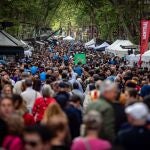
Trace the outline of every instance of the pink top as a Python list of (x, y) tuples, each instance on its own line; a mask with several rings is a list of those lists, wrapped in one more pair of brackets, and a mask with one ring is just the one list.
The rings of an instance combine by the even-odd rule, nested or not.
[(2, 147), (7, 150), (9, 149), (10, 150), (23, 150), (23, 143), (21, 139), (19, 138), (21, 137), (11, 135), (7, 135), (9, 136), (6, 136), (3, 142), (3, 143)]
[(107, 141), (101, 139), (95, 138), (87, 139), (89, 138), (83, 138), (79, 137), (81, 138), (76, 138), (73, 142), (71, 149), (72, 150), (111, 150), (111, 144)]

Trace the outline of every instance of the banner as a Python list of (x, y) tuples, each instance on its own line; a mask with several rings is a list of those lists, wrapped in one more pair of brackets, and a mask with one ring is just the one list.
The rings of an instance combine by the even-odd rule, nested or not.
[(80, 54), (75, 54), (74, 58), (74, 62), (76, 66), (78, 63), (85, 64), (86, 64), (86, 57), (85, 53), (78, 53)]
[(139, 64), (141, 64), (141, 59), (143, 53), (144, 55), (144, 52), (148, 49), (148, 45), (150, 33), (150, 20), (141, 20), (141, 30), (140, 45), (140, 57)]

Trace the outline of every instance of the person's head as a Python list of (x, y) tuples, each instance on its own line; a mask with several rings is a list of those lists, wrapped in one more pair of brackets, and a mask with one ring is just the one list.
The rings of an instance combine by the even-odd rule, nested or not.
[(146, 122), (148, 118), (149, 113), (149, 109), (148, 108), (145, 104), (140, 102), (141, 103), (136, 103), (128, 106), (127, 108), (126, 106), (125, 113), (127, 114), (128, 122), (132, 125), (137, 126), (141, 126), (145, 125)]
[(31, 87), (32, 87), (33, 83), (31, 79), (26, 79), (25, 82), (25, 86), (26, 88)]
[(94, 132), (98, 137), (98, 134), (100, 130), (102, 122), (102, 118), (101, 113), (100, 115), (97, 111), (93, 110), (88, 112), (86, 112), (88, 113), (84, 115), (83, 120), (83, 124), (85, 128), (84, 130), (86, 131), (84, 131), (86, 135), (90, 134), (90, 132)]
[(68, 120), (66, 115), (62, 112), (63, 113), (58, 115), (54, 115), (50, 118), (49, 119), (49, 120), (47, 124), (52, 134), (52, 137), (51, 144), (54, 145), (57, 143), (60, 145), (64, 144), (65, 141), (67, 137), (69, 132), (68, 127)]
[(42, 125), (36, 125), (34, 126), (26, 127), (24, 131), (23, 137), (24, 141), (25, 150), (49, 150), (50, 148), (50, 146), (51, 134), (49, 130), (46, 126)]
[(5, 120), (7, 124), (8, 128), (8, 133), (12, 135), (20, 135), (18, 136), (22, 135), (24, 126), (24, 121), (22, 117), (23, 116), (21, 116), (17, 114), (13, 113), (11, 114), (7, 117), (6, 118)]
[(53, 96), (53, 91), (50, 85), (46, 84), (42, 87), (42, 93), (43, 97), (48, 97), (46, 98), (51, 97)]
[(12, 97), (15, 110), (17, 110), (22, 106), (23, 102), (23, 100), (21, 96), (16, 94), (15, 95), (14, 93)]
[(62, 92), (58, 93), (55, 97), (55, 98), (57, 102), (61, 107), (63, 110), (67, 105), (69, 101), (70, 97), (70, 95), (66, 92)]
[(2, 90), (2, 94), (6, 96), (11, 96), (12, 94), (12, 86), (10, 84), (6, 84), (6, 86), (5, 84)]
[(101, 85), (100, 90), (101, 96), (107, 100), (112, 101), (114, 101), (116, 98), (118, 93), (116, 84), (110, 81), (111, 80), (108, 80), (104, 81)]
[(138, 93), (136, 89), (132, 88), (127, 88), (125, 91), (125, 96), (128, 104), (133, 103), (131, 102), (136, 102), (138, 97)]
[(33, 82), (33, 89), (37, 91), (40, 91), (41, 89), (41, 80), (39, 79), (35, 79)]
[(79, 86), (77, 82), (74, 82), (73, 85), (73, 89), (79, 89)]
[(70, 97), (70, 103), (72, 103), (75, 107), (79, 108), (81, 103), (81, 101), (80, 97), (74, 94)]
[(0, 115), (4, 117), (6, 117), (10, 115), (14, 112), (15, 108), (14, 110), (13, 100), (9, 97), (3, 97), (2, 99), (1, 97), (0, 104)]
[(62, 92), (68, 92), (70, 87), (69, 83), (67, 82), (60, 82), (59, 85), (59, 91)]
[(21, 76), (23, 80), (24, 78), (24, 80), (30, 77), (30, 74), (26, 72), (23, 72)]
[(58, 105), (60, 104), (54, 103), (50, 105), (49, 105), (45, 111), (42, 122), (43, 124), (47, 124), (48, 123), (50, 118), (56, 115), (60, 115), (64, 113), (63, 112), (60, 106)]

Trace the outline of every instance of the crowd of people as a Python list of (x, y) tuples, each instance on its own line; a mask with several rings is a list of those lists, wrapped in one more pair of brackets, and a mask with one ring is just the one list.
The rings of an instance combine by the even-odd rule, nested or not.
[[(31, 58), (26, 57), (15, 62), (12, 62), (7, 65), (0, 64), (0, 92), (1, 96), (0, 101), (0, 147), (5, 150), (92, 150), (150, 150), (150, 117), (149, 113), (150, 105), (150, 73), (147, 68), (138, 68), (136, 65), (132, 68), (128, 66), (125, 58), (121, 58), (100, 52), (85, 49), (83, 44), (79, 42), (72, 44), (62, 41), (60, 41), (50, 48), (47, 44), (41, 49), (33, 53)], [(86, 53), (86, 64), (83, 64), (79, 61), (77, 65), (74, 64), (74, 55), (77, 53)]]

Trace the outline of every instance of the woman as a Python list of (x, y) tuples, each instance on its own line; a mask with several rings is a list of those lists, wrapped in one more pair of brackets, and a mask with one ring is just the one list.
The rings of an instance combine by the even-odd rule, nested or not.
[(42, 123), (48, 126), (50, 130), (50, 132), (52, 135), (51, 144), (52, 148), (50, 149), (55, 150), (69, 150), (70, 144), (70, 139), (69, 135), (68, 122), (67, 117), (63, 111), (62, 110), (60, 106), (56, 103), (49, 105), (46, 111), (45, 112), (44, 117)]
[(5, 84), (2, 90), (2, 96), (6, 96), (11, 97), (12, 95), (12, 86), (9, 84)]
[(33, 81), (33, 89), (38, 92), (41, 92), (41, 80), (40, 79), (36, 79), (34, 80)]
[(9, 97), (3, 97), (0, 101), (0, 114), (1, 118), (5, 118), (4, 119), (9, 116), (13, 113), (15, 112), (14, 105), (13, 104), (13, 100)]
[(84, 130), (85, 137), (81, 137), (77, 138), (73, 141), (73, 144), (71, 150), (89, 150), (87, 149), (92, 150), (110, 150), (111, 148), (111, 147), (110, 143), (106, 141), (99, 138), (98, 139), (98, 134), (102, 123), (102, 119), (99, 113), (95, 111), (91, 111), (89, 112), (85, 115), (83, 120), (84, 124), (84, 126), (82, 126), (85, 131)]
[(20, 115), (15, 114), (11, 114), (10, 116), (6, 118), (6, 122), (8, 126), (8, 133), (4, 139), (2, 146), (4, 149), (9, 150), (22, 150), (23, 148), (23, 143), (21, 139), (21, 136), (23, 131), (24, 123), (22, 117), (18, 116)]
[(12, 98), (13, 100), (14, 107), (16, 112), (17, 113), (23, 117), (25, 126), (35, 125), (33, 124), (35, 124), (34, 117), (30, 114), (29, 114), (25, 103), (20, 95), (14, 94)]
[(42, 89), (42, 96), (44, 97), (38, 98), (37, 98), (33, 107), (32, 112), (32, 113), (34, 117), (36, 122), (39, 123), (43, 118), (44, 113), (49, 104), (53, 103), (56, 101), (54, 100), (56, 99), (52, 98), (53, 92), (50, 86), (51, 85), (44, 85)]

